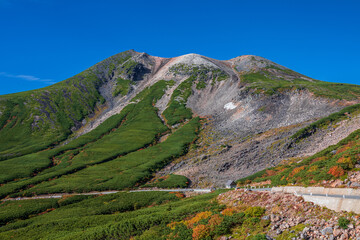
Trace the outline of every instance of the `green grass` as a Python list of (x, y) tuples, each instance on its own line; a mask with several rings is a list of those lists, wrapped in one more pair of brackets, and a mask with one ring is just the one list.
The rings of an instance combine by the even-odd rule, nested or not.
[(99, 105), (104, 103), (104, 99), (99, 92), (99, 87), (104, 83), (112, 64), (120, 64), (131, 56), (131, 52), (127, 51), (111, 57), (76, 75), (68, 79), (48, 87), (36, 90), (6, 95), (0, 96), (0, 109), (1, 113), (0, 118), (0, 160), (10, 159), (19, 156), (36, 152), (56, 145), (60, 142), (64, 140), (72, 133), (71, 129), (85, 118), (96, 110)]
[(123, 73), (129, 76), (129, 77), (135, 74), (136, 73), (135, 71), (136, 67), (140, 64), (136, 62), (130, 59), (131, 60), (126, 61), (122, 67), (121, 68), (121, 73)]
[(194, 118), (188, 123), (169, 136), (166, 141), (144, 149), (134, 152), (128, 154), (105, 163), (91, 166), (72, 174), (66, 175), (54, 180), (41, 183), (36, 186), (25, 191), (24, 195), (30, 195), (46, 193), (67, 192), (87, 192), (96, 190), (98, 191), (112, 189), (117, 190), (121, 190), (134, 187), (151, 178), (153, 173), (165, 166), (172, 160), (182, 155), (187, 152), (188, 145), (195, 140), (199, 126), (199, 118)]
[[(46, 151), (26, 155), (21, 157), (15, 158), (0, 162), (0, 168), (4, 170), (0, 174), (0, 183), (4, 183), (13, 180), (17, 178), (22, 178), (31, 176), (35, 173), (40, 171), (52, 165), (52, 157), (59, 158), (63, 155), (68, 155), (69, 151), (76, 153), (80, 152), (75, 150), (85, 146), (85, 145), (93, 143), (106, 135), (111, 133), (120, 126), (129, 112), (133, 109), (134, 105), (130, 105), (130, 106), (126, 108), (119, 114), (113, 116), (108, 119), (95, 129), (88, 133), (83, 135), (66, 145), (62, 146)], [(21, 168), (17, 167), (21, 164)]]
[(201, 90), (199, 89), (204, 89), (206, 86), (206, 82), (204, 81), (199, 81), (196, 85), (196, 89)]
[(201, 65), (200, 66), (196, 65), (180, 64), (176, 64), (169, 69), (169, 70), (175, 74), (175, 76), (179, 74), (186, 75), (187, 75), (194, 78), (193, 79), (197, 81), (196, 89), (200, 90), (206, 87), (206, 86), (209, 81), (213, 85), (217, 82), (219, 82), (225, 80), (229, 78), (228, 74), (220, 69), (214, 67)]
[(116, 84), (115, 89), (114, 89), (112, 94), (114, 97), (119, 95), (123, 96), (127, 95), (130, 89), (130, 84), (134, 83), (130, 80), (125, 80), (127, 79), (118, 78)]
[(338, 225), (343, 229), (347, 229), (349, 224), (350, 224), (350, 220), (348, 220), (348, 219), (344, 217), (340, 217), (338, 220)]
[(168, 175), (158, 179), (154, 182), (144, 185), (144, 187), (148, 187), (167, 188), (184, 188), (188, 187), (190, 181), (187, 177), (180, 175), (171, 174), (169, 175)]
[[(162, 122), (157, 114), (157, 110), (153, 105), (163, 94), (169, 82), (160, 81), (147, 90), (141, 101), (135, 104), (129, 104), (117, 117), (116, 115), (109, 119), (97, 129), (77, 139), (73, 142), (66, 146), (22, 157), (8, 160), (0, 162), (0, 166), (7, 170), (0, 176), (3, 182), (9, 181), (15, 178), (28, 177), (35, 172), (42, 168), (47, 167), (34, 177), (8, 183), (0, 187), (0, 196), (4, 196), (32, 185), (78, 171), (88, 166), (106, 162), (153, 143), (161, 133), (167, 131), (167, 127)], [(25, 161), (25, 168), (19, 168), (14, 164), (20, 164)], [(32, 156), (32, 161), (27, 161), (29, 156)], [(59, 164), (53, 164), (54, 160)]]
[[(286, 80), (282, 78), (276, 77), (269, 73), (265, 71), (262, 72), (250, 73), (242, 75), (241, 79), (243, 82), (248, 84), (247, 88), (254, 89), (260, 93), (260, 92), (271, 95), (279, 92), (291, 90), (307, 90), (315, 94), (316, 96), (334, 99), (341, 99), (352, 100), (357, 99), (360, 95), (360, 86), (351, 84), (335, 83), (326, 82), (315, 80), (310, 81), (299, 78), (296, 78), (292, 80)], [(280, 70), (290, 74), (290, 73), (285, 70)]]
[(168, 107), (164, 110), (163, 115), (167, 121), (167, 124), (171, 126), (172, 125), (183, 122), (187, 119), (191, 119), (192, 117), (192, 113), (191, 109), (187, 108), (186, 105), (187, 100), (190, 96), (192, 92), (192, 86), (195, 79), (194, 77), (191, 77), (181, 83), (174, 91), (169, 102)]
[(37, 200), (28, 200), (12, 201), (2, 202), (0, 205), (0, 226), (4, 225), (17, 219), (25, 219), (33, 215), (38, 214), (47, 210), (48, 209), (52, 209), (58, 207), (58, 199), (41, 199)]
[(42, 215), (29, 217), (29, 219), (13, 221), (4, 226), (0, 227), (0, 239), (7, 239), (13, 238), (20, 239), (128, 239), (134, 236), (139, 237), (149, 229), (153, 227), (160, 226), (162, 234), (169, 230), (165, 225), (173, 221), (178, 221), (192, 214), (209, 209), (215, 209), (218, 205), (211, 201), (218, 193), (201, 195), (193, 198), (181, 199), (175, 196), (175, 194), (162, 192), (143, 192), (141, 193), (120, 193), (96, 197), (83, 200), (77, 203), (69, 204)]

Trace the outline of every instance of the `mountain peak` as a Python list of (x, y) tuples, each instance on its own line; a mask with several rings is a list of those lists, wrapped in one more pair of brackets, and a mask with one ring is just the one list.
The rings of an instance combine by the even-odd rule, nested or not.
[(287, 69), (287, 68), (274, 62), (262, 57), (253, 55), (242, 55), (229, 60), (228, 60), (234, 67), (238, 72), (256, 70), (267, 68), (277, 68), (282, 70)]
[(203, 56), (198, 54), (193, 53), (189, 53), (191, 54), (188, 54), (177, 57), (174, 58), (173, 64), (177, 64), (196, 65), (204, 65), (213, 67), (217, 67), (214, 63), (209, 60), (209, 58)]

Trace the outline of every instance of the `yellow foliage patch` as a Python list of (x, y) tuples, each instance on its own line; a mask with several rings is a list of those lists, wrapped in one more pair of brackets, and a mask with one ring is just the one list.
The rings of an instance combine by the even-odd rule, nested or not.
[(314, 165), (315, 166), (311, 166), (308, 171), (309, 172), (313, 172), (317, 170), (318, 170), (318, 166)]
[(288, 175), (291, 177), (292, 177), (301, 171), (304, 170), (305, 166), (301, 166), (301, 167), (294, 168), (293, 171)]
[(196, 215), (196, 216), (189, 220), (185, 222), (185, 226), (186, 225), (191, 228), (193, 227), (193, 225), (203, 219), (206, 219), (212, 215), (213, 214), (209, 211), (204, 211), (206, 212), (201, 212), (197, 214)]

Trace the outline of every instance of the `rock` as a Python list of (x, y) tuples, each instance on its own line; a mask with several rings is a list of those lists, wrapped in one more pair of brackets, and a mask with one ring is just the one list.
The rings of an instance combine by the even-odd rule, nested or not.
[(272, 226), (271, 230), (275, 230), (280, 226), (276, 224)]
[(339, 229), (334, 229), (333, 231), (333, 235), (336, 237), (340, 235), (341, 234), (341, 230)]
[(297, 224), (303, 223), (306, 219), (302, 217), (299, 217), (297, 220)]
[(218, 239), (220, 240), (228, 240), (229, 238), (227, 236), (223, 236)]
[(276, 215), (272, 214), (271, 213), (270, 219), (271, 217), (271, 222), (276, 222), (280, 220), (280, 217)]
[(322, 228), (321, 233), (323, 235), (329, 235), (333, 233), (333, 229), (331, 227), (327, 227), (323, 229)]
[(332, 187), (337, 187), (341, 185), (342, 183), (343, 182), (339, 179), (336, 180), (332, 183), (329, 185)]
[(270, 218), (271, 217), (267, 215), (265, 216), (264, 216), (260, 219), (265, 220), (269, 220)]
[(356, 182), (352, 182), (351, 185), (351, 187), (360, 187), (360, 183)]
[(279, 235), (283, 232), (279, 229), (277, 229), (276, 232), (277, 235)]
[(309, 231), (311, 229), (307, 227), (305, 227), (302, 232), (304, 233)]

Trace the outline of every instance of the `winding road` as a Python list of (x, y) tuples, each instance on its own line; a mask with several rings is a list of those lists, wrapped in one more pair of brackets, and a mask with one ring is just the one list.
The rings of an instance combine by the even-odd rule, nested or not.
[(7, 198), (0, 200), (3, 201), (9, 201), (24, 200), (45, 199), (57, 198), (61, 198), (65, 196), (84, 195), (103, 195), (112, 194), (120, 192), (145, 192), (152, 191), (173, 192), (192, 192), (205, 193), (209, 193), (213, 190), (209, 189), (143, 189), (139, 190), (121, 191), (119, 191), (115, 190), (111, 191), (91, 192), (87, 193), (58, 193), (52, 194), (40, 195), (31, 197), (27, 197)]
[[(138, 192), (158, 191), (163, 192), (190, 192), (205, 193), (209, 193), (213, 190), (211, 189), (188, 188), (184, 188), (180, 189), (144, 189), (125, 191), (119, 191), (115, 190), (95, 192), (81, 193), (60, 193), (41, 195), (31, 197), (27, 197), (7, 198), (0, 200), (3, 201), (8, 201), (25, 200), (44, 199), (57, 198), (61, 198), (65, 196), (84, 195), (103, 195), (112, 194), (120, 192), (131, 192), (129, 193)], [(293, 194), (297, 196), (314, 196), (334, 198), (351, 199), (360, 199), (360, 196), (356, 195), (347, 195), (325, 194), (316, 194), (308, 193), (294, 192)], [(255, 191), (272, 191), (272, 188), (252, 188), (248, 190)]]

